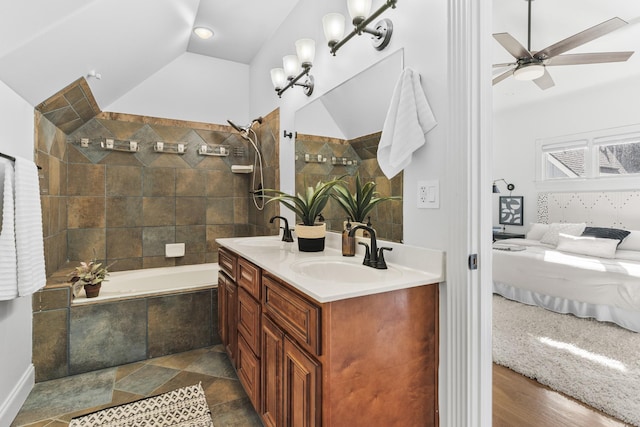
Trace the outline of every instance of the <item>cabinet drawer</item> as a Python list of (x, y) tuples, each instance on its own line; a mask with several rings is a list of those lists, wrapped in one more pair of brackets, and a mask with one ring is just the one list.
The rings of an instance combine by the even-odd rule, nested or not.
[(305, 349), (315, 355), (320, 355), (321, 349), (320, 344), (320, 308), (303, 298), (275, 279), (267, 275), (263, 275), (263, 310), (287, 333), (291, 336)]
[(237, 362), (237, 371), (238, 377), (251, 401), (255, 409), (256, 408), (260, 408), (260, 402), (261, 376), (260, 372), (261, 366), (260, 361), (251, 350), (243, 337), (239, 334), (238, 339)]
[(260, 300), (260, 291), (261, 285), (260, 281), (261, 277), (261, 272), (260, 268), (254, 265), (243, 258), (239, 258), (237, 266), (237, 284), (249, 292), (256, 300)]
[(242, 288), (238, 288), (238, 299), (239, 303), (238, 316), (238, 330), (255, 354), (260, 354), (261, 306), (259, 302), (252, 298), (246, 290)]
[(236, 281), (237, 261), (238, 259), (236, 255), (229, 251), (224, 248), (219, 248), (218, 253), (218, 263), (221, 270), (227, 274), (232, 280)]

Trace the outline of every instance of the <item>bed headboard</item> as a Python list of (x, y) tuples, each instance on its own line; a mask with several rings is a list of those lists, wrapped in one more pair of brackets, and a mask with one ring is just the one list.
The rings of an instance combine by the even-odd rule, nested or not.
[(543, 223), (566, 222), (584, 222), (589, 226), (613, 227), (634, 230), (640, 230), (640, 191), (616, 191), (614, 192), (572, 192), (554, 193), (550, 192), (538, 193), (537, 204), (537, 221)]

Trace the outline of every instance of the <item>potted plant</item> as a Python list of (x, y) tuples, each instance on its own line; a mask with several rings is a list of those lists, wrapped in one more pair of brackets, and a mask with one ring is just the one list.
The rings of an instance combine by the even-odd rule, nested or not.
[(105, 281), (109, 273), (108, 269), (113, 263), (105, 267), (94, 258), (94, 259), (89, 262), (82, 262), (70, 273), (71, 279), (70, 281), (73, 285), (73, 294), (76, 296), (80, 286), (83, 286), (87, 297), (88, 298), (98, 297), (102, 282)]
[(366, 224), (365, 220), (372, 209), (382, 202), (390, 200), (397, 200), (402, 199), (398, 196), (376, 197), (376, 183), (372, 181), (367, 182), (363, 185), (358, 174), (356, 174), (356, 185), (355, 192), (353, 195), (342, 181), (334, 187), (334, 192), (332, 196), (339, 204), (344, 211), (350, 218), (353, 223)]
[(291, 195), (281, 191), (268, 189), (263, 190), (266, 194), (270, 193), (274, 194), (267, 202), (279, 201), (283, 205), (294, 212), (300, 218), (301, 222), (296, 225), (295, 232), (298, 238), (298, 246), (300, 251), (307, 252), (316, 252), (324, 250), (326, 231), (326, 223), (322, 222), (316, 222), (316, 218), (319, 216), (329, 200), (332, 196), (332, 190), (341, 180), (338, 179), (326, 182), (318, 182), (315, 187), (307, 187), (304, 194)]

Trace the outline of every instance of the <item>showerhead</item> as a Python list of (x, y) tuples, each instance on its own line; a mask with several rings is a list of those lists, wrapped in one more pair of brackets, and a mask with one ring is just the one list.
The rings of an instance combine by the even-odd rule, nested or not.
[(228, 119), (227, 118), (227, 122), (237, 131), (242, 134), (248, 130), (248, 127), (241, 127), (236, 124), (230, 120)]

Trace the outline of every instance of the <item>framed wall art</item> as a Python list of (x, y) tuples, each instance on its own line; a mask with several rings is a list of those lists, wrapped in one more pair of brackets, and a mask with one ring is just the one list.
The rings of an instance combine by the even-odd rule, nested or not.
[(523, 225), (523, 196), (501, 196), (499, 199), (499, 224), (508, 225)]

